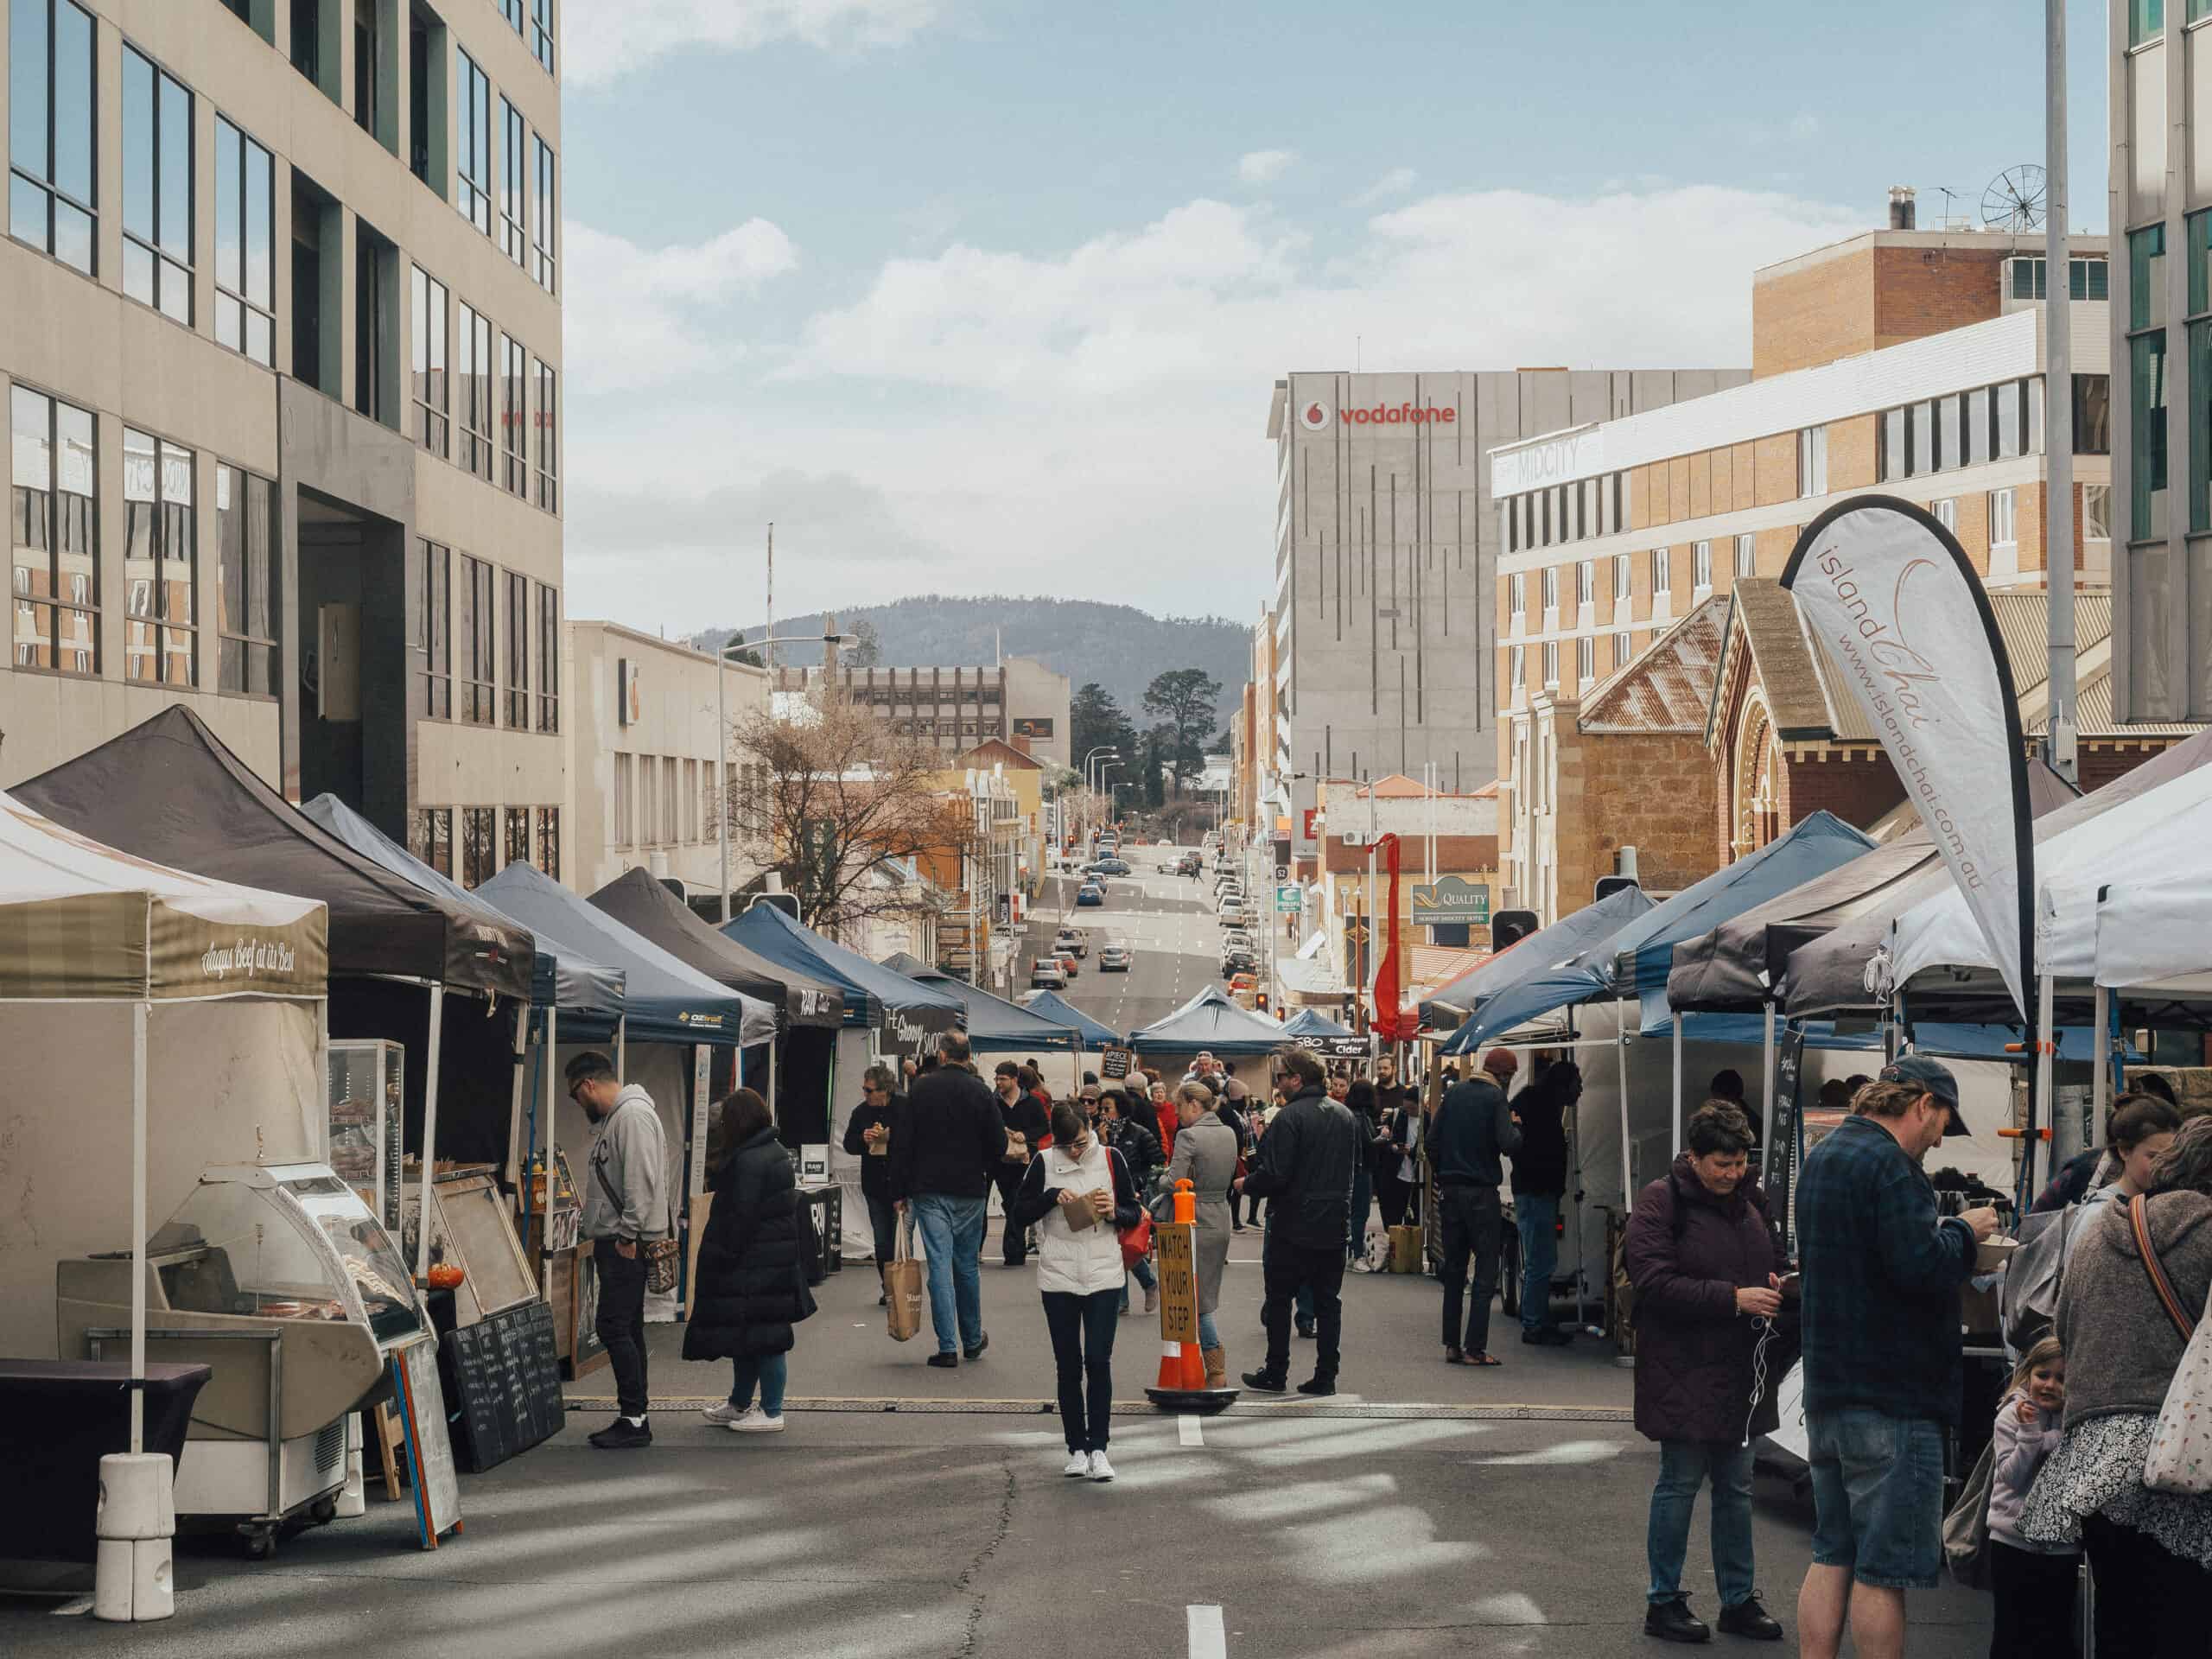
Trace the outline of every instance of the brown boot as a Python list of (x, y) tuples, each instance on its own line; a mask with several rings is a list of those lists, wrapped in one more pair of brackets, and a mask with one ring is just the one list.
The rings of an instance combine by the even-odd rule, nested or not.
[(1224, 1389), (1227, 1385), (1227, 1364), (1224, 1348), (1214, 1347), (1202, 1351), (1205, 1374), (1205, 1386), (1210, 1390)]

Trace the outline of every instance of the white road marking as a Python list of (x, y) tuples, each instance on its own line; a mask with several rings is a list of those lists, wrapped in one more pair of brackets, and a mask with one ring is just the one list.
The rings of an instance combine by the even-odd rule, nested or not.
[(1189, 1659), (1227, 1659), (1226, 1637), (1223, 1610), (1218, 1605), (1192, 1605), (1186, 1607), (1187, 1635)]
[(1180, 1444), (1185, 1447), (1202, 1447), (1205, 1444), (1201, 1420), (1195, 1414), (1186, 1413), (1179, 1414), (1178, 1424)]

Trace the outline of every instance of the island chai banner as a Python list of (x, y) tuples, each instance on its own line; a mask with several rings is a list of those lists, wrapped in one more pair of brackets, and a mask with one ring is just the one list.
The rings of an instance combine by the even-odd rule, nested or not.
[(1919, 507), (1892, 497), (1862, 494), (1827, 510), (1802, 531), (1781, 579), (1884, 747), (1980, 926), (2024, 1020), (2030, 1019), (2028, 949), (2031, 946), (2032, 845), (2024, 750), (2012, 679), (1986, 593), (1961, 548), (1939, 522)]

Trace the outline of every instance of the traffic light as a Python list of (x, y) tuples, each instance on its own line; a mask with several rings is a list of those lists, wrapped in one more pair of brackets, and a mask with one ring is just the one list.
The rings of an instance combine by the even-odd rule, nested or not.
[(1600, 901), (1618, 891), (1638, 888), (1640, 883), (1636, 876), (1616, 874), (1599, 878), (1595, 884), (1594, 899)]
[(1538, 931), (1540, 923), (1535, 912), (1527, 910), (1504, 910), (1495, 913), (1491, 922), (1492, 951), (1502, 950)]
[(765, 906), (780, 910), (796, 923), (799, 918), (799, 900), (797, 894), (788, 892), (763, 893), (754, 896), (747, 907), (750, 908)]

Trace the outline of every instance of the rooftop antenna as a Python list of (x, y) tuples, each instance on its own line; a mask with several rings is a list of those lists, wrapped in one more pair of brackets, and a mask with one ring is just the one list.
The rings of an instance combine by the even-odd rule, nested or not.
[(1962, 222), (1962, 217), (1954, 213), (1954, 203), (1961, 199), (1961, 194), (1948, 187), (1935, 187), (1944, 200), (1942, 223), (1943, 228), (1949, 229)]

